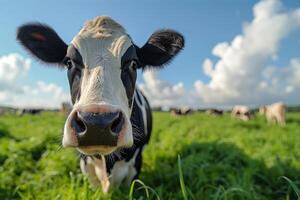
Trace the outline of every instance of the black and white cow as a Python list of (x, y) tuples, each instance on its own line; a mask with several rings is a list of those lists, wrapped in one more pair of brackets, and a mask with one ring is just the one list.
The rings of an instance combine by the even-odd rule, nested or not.
[(111, 188), (119, 186), (123, 182), (130, 184), (138, 175), (141, 169), (143, 148), (149, 141), (152, 125), (151, 109), (144, 95), (135, 86), (137, 69), (160, 68), (171, 60), (184, 46), (184, 37), (176, 31), (166, 29), (154, 32), (142, 48), (135, 45), (122, 26), (109, 17), (101, 16), (87, 22), (73, 40), (70, 45), (66, 45), (56, 32), (46, 25), (36, 23), (22, 25), (17, 32), (17, 38), (26, 49), (39, 59), (47, 63), (56, 64), (61, 67), (67, 66), (73, 109), (66, 121), (64, 129), (63, 147), (75, 147), (82, 154), (80, 164), (82, 171), (88, 176), (91, 183), (96, 186), (101, 185), (104, 192), (108, 192)]
[(37, 109), (29, 108), (26, 108), (18, 110), (17, 115), (21, 116), (25, 114), (29, 114), (34, 115), (38, 114), (42, 112), (42, 109)]

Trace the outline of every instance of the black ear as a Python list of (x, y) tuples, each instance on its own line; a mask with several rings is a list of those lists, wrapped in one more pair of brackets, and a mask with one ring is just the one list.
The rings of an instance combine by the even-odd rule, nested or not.
[(35, 56), (41, 60), (47, 63), (58, 63), (58, 64), (62, 63), (67, 51), (67, 46), (61, 38), (57, 34), (53, 29), (46, 25), (35, 23), (37, 24), (26, 24), (19, 27), (17, 31), (17, 38), (24, 47)]
[(170, 30), (166, 29), (164, 30), (160, 30), (152, 34), (148, 41), (147, 42), (142, 48), (138, 49), (137, 50), (137, 54), (141, 63), (143, 67), (148, 66), (157, 67), (161, 67), (171, 61), (173, 57), (175, 57), (178, 53), (184, 46), (184, 36), (179, 33), (173, 30)]

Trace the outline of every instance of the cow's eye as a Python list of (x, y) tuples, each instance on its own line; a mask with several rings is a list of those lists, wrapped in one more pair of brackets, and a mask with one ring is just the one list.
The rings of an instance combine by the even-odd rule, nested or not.
[(71, 60), (69, 59), (66, 63), (67, 68), (70, 69), (71, 69), (73, 65)]
[(131, 63), (130, 67), (133, 69), (137, 69), (138, 65), (137, 61), (135, 60), (134, 59)]
[(63, 62), (67, 68), (67, 69), (71, 69), (73, 65), (72, 60), (70, 58), (66, 58)]

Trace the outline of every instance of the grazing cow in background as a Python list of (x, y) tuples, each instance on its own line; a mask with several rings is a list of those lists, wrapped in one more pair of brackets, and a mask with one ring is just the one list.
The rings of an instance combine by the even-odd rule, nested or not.
[(33, 109), (27, 108), (25, 109), (26, 108), (18, 110), (17, 115), (21, 116), (25, 114), (29, 114), (33, 115), (38, 114), (42, 112), (42, 109)]
[(183, 107), (182, 108), (181, 106), (180, 111), (182, 115), (187, 115), (192, 114), (193, 111), (192, 108), (191, 108), (187, 106)]
[(238, 106), (234, 106), (231, 113), (231, 116), (242, 120), (245, 121), (246, 121), (250, 120), (251, 114), (249, 107), (241, 105), (236, 105)]
[(266, 118), (269, 123), (273, 122), (277, 123), (282, 126), (286, 125), (285, 124), (285, 117), (286, 107), (282, 102), (278, 102), (270, 105), (262, 106), (259, 109), (259, 113), (266, 116)]
[(184, 46), (184, 39), (182, 35), (175, 31), (167, 29), (161, 30), (153, 33), (143, 47), (138, 47), (120, 24), (106, 16), (101, 16), (87, 22), (73, 40), (70, 45), (66, 45), (53, 29), (45, 25), (39, 24), (26, 24), (20, 27), (17, 32), (17, 38), (26, 49), (39, 59), (47, 63), (52, 63), (62, 67), (67, 66), (73, 109), (66, 120), (62, 142), (64, 147), (75, 147), (82, 154), (80, 163), (81, 169), (88, 177), (91, 183), (96, 186), (101, 185), (103, 192), (107, 192), (112, 188), (119, 186), (122, 182), (129, 184), (137, 177), (140, 171), (142, 162), (142, 152), (144, 145), (148, 143), (151, 134), (152, 122), (151, 110), (146, 98), (135, 86), (138, 69), (159, 68), (169, 63), (172, 59)]
[(180, 115), (181, 115), (181, 113), (180, 109), (176, 108), (171, 108), (170, 111), (171, 115), (175, 116)]
[(223, 110), (214, 109), (210, 109), (205, 112), (209, 115), (216, 116), (222, 116), (223, 114)]
[(170, 109), (171, 113), (173, 116), (186, 115), (192, 114), (192, 109), (188, 107), (183, 107), (181, 108), (172, 108)]

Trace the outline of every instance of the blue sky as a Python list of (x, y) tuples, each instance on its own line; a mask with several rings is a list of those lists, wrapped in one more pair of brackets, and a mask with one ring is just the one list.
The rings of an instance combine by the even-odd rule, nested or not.
[[(218, 0), (214, 1), (210, 0), (204, 1), (189, 0), (185, 1), (157, 0), (142, 1), (138, 0), (127, 1), (121, 0), (99, 1), (93, 0), (85, 1), (81, 0), (49, 1), (28, 0), (24, 1), (10, 0), (3, 0), (0, 16), (0, 23), (1, 27), (0, 36), (0, 57), (12, 53), (17, 53), (26, 58), (32, 59), (31, 68), (27, 74), (27, 78), (22, 80), (21, 84), (27, 85), (31, 85), (40, 80), (46, 83), (54, 83), (60, 86), (67, 92), (68, 88), (66, 72), (61, 70), (44, 65), (31, 58), (28, 54), (15, 40), (15, 32), (17, 27), (24, 23), (37, 21), (51, 25), (68, 44), (74, 36), (79, 30), (86, 20), (93, 18), (98, 15), (109, 15), (125, 27), (127, 31), (132, 37), (136, 44), (141, 45), (146, 41), (152, 32), (160, 28), (171, 28), (183, 33), (186, 39), (186, 46), (183, 52), (167, 67), (159, 73), (159, 79), (166, 81), (171, 85), (180, 82), (184, 84), (185, 90), (190, 90), (194, 87), (195, 81), (200, 80), (205, 84), (210, 81), (210, 77), (206, 76), (202, 69), (202, 63), (207, 58), (214, 62), (219, 59), (212, 55), (212, 50), (216, 44), (224, 41), (231, 42), (237, 34), (242, 33), (244, 24), (253, 20), (253, 6), (259, 2), (250, 0)], [(269, 59), (268, 64), (279, 66), (287, 66), (292, 58), (299, 58), (300, 30), (298, 29), (292, 32), (280, 42), (280, 50), (278, 51), (276, 59)], [(289, 0), (283, 2), (284, 11), (294, 10), (300, 7), (300, 1)], [(139, 83), (144, 82), (141, 73), (138, 80)]]

